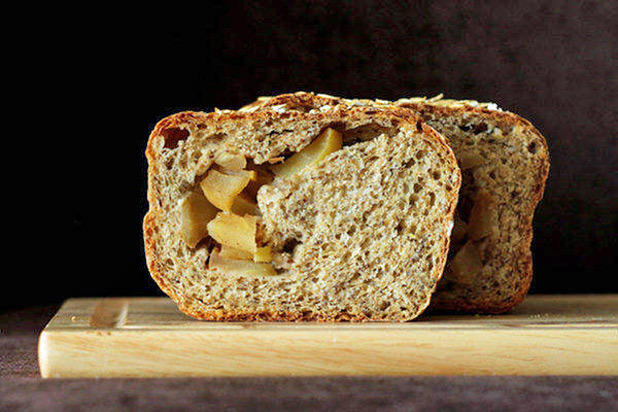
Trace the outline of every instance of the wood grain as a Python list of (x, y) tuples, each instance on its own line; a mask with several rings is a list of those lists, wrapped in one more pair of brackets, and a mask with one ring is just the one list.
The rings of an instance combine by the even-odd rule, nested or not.
[(353, 375), (459, 374), (473, 375), (618, 375), (618, 295), (596, 295), (550, 296), (537, 295), (530, 297), (512, 313), (496, 316), (424, 316), (410, 323), (227, 323), (198, 321), (183, 315), (168, 298), (114, 298), (72, 299), (66, 302), (41, 334), (39, 345), (39, 361), (42, 377), (127, 377)]

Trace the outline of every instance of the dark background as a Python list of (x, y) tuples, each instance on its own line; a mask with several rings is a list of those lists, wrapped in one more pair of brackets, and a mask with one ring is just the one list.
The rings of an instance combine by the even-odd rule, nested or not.
[(86, 42), (75, 54), (80, 69), (72, 84), (84, 92), (83, 101), (76, 103), (90, 111), (88, 135), (73, 129), (77, 161), (73, 161), (74, 217), (72, 249), (66, 252), (67, 271), (60, 271), (42, 282), (37, 292), (10, 296), (5, 304), (16, 305), (59, 301), (70, 296), (149, 295), (160, 293), (149, 277), (143, 257), (141, 221), (147, 209), (144, 150), (150, 129), (164, 116), (186, 109), (211, 111), (213, 107), (236, 108), (260, 96), (300, 90), (321, 92), (348, 97), (395, 99), (402, 97), (443, 93), (448, 97), (492, 101), (529, 119), (548, 139), (552, 164), (546, 192), (535, 219), (533, 293), (583, 292), (618, 292), (616, 256), (617, 196), (618, 64), (618, 2), (584, 1), (449, 2), (322, 1), (309, 3), (293, 1), (260, 3), (246, 2), (209, 3), (206, 10), (167, 6), (159, 11), (100, 11), (75, 34)]

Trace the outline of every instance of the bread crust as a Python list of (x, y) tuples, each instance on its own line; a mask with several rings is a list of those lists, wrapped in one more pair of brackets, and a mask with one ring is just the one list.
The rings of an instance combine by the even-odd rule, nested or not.
[[(435, 311), (450, 310), (477, 313), (497, 314), (509, 311), (522, 302), (528, 292), (533, 274), (532, 254), (530, 249), (533, 233), (533, 216), (537, 205), (542, 198), (550, 166), (547, 142), (540, 132), (527, 120), (514, 113), (499, 109), (495, 104), (472, 101), (444, 100), (441, 95), (434, 98), (415, 98), (401, 99), (394, 102), (375, 100), (355, 99), (351, 100), (327, 95), (316, 95), (315, 99), (320, 99), (321, 104), (347, 104), (351, 106), (394, 106), (409, 109), (425, 121), (428, 117), (443, 118), (458, 118), (477, 117), (488, 123), (492, 123), (502, 129), (519, 127), (524, 134), (532, 135), (539, 142), (538, 153), (538, 164), (536, 170), (530, 171), (537, 177), (534, 183), (533, 193), (527, 204), (527, 208), (522, 213), (526, 218), (520, 245), (521, 254), (515, 258), (517, 269), (512, 272), (516, 286), (512, 291), (504, 287), (497, 294), (495, 290), (476, 290), (473, 296), (457, 296), (438, 289), (431, 301), (430, 309)], [(300, 106), (307, 100), (312, 99), (313, 93), (299, 92), (289, 96), (262, 97), (242, 109), (251, 110), (282, 104), (288, 101)]]
[[(181, 112), (165, 118), (158, 122), (150, 135), (145, 153), (148, 163), (148, 175), (149, 179), (148, 198), (150, 208), (144, 218), (143, 224), (145, 253), (147, 265), (152, 277), (162, 291), (175, 301), (182, 312), (199, 319), (214, 321), (286, 321), (290, 322), (307, 321), (358, 321), (381, 320), (409, 320), (407, 319), (384, 319), (359, 313), (348, 313), (344, 311), (337, 314), (322, 314), (318, 310), (311, 312), (300, 312), (269, 310), (259, 311), (236, 309), (207, 309), (180, 293), (170, 280), (159, 258), (158, 248), (160, 244), (158, 228), (162, 212), (157, 205), (159, 194), (154, 189), (154, 180), (158, 173), (158, 162), (155, 140), (170, 129), (193, 130), (207, 126), (215, 127), (219, 123), (236, 119), (262, 119), (301, 116), (306, 108), (318, 106), (320, 97), (303, 95), (284, 95), (280, 101), (297, 106), (298, 110), (281, 113), (270, 110), (216, 111), (212, 113), (190, 112)], [(379, 109), (382, 115), (391, 117), (397, 122), (408, 123), (426, 136), (428, 141), (434, 144), (436, 149), (446, 154), (448, 161), (455, 165), (453, 171), (456, 175), (455, 189), (448, 200), (449, 208), (445, 222), (452, 222), (461, 178), (455, 157), (444, 137), (422, 122), (409, 110), (401, 108), (391, 107)], [(444, 236), (441, 252), (432, 271), (432, 278), (435, 279), (432, 292), (434, 292), (445, 265), (451, 236)], [(352, 116), (374, 115), (378, 110), (374, 107), (352, 107), (340, 107), (343, 115)], [(429, 305), (430, 295), (425, 302), (420, 302), (418, 311), (414, 316), (418, 315)], [(326, 118), (327, 114), (313, 113), (315, 118)], [(445, 226), (442, 230), (450, 232), (450, 227)]]

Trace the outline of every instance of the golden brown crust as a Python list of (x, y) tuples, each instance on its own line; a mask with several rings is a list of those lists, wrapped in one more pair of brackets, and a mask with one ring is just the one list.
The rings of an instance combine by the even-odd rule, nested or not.
[[(355, 321), (382, 320), (378, 317), (370, 317), (363, 314), (342, 312), (334, 315), (325, 315), (319, 312), (297, 312), (265, 311), (257, 312), (253, 311), (212, 309), (206, 310), (199, 308), (185, 296), (179, 294), (158, 258), (157, 245), (159, 211), (157, 207), (158, 195), (151, 190), (153, 186), (150, 181), (148, 195), (150, 209), (146, 215), (143, 224), (146, 260), (151, 275), (160, 288), (178, 304), (180, 310), (193, 317), (209, 320), (246, 321), (260, 320), (265, 321)], [(149, 165), (149, 179), (153, 179), (157, 174), (157, 152), (154, 146), (155, 139), (172, 129), (187, 130), (201, 129), (205, 125), (215, 125), (223, 120), (251, 118), (252, 119), (266, 119), (273, 115), (272, 111), (219, 111), (212, 113), (184, 112), (173, 115), (162, 120), (156, 125), (150, 136), (146, 150), (146, 155)], [(443, 136), (424, 124), (409, 110), (392, 107), (387, 110), (382, 109), (389, 116), (400, 119), (401, 122), (409, 122), (421, 132), (428, 136), (427, 140), (437, 145), (436, 149), (448, 154), (450, 162), (456, 164), (455, 157)], [(278, 114), (278, 116), (287, 117), (300, 116), (318, 103), (302, 96), (282, 96), (280, 100), (296, 106), (297, 110)], [(436, 263), (436, 282), (440, 278), (446, 259), (450, 239), (445, 235), (441, 253)], [(364, 106), (341, 109), (360, 116), (373, 114), (377, 111), (375, 107)], [(451, 206), (446, 221), (452, 221), (456, 201), (457, 189), (448, 201)], [(457, 174), (456, 189), (461, 181), (461, 176), (456, 168)], [(313, 113), (316, 118), (326, 118), (327, 114)], [(419, 314), (429, 303), (429, 298), (420, 309)]]

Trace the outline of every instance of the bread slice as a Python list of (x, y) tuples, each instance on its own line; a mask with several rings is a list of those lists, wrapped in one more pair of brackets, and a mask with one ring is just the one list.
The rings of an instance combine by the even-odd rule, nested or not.
[[(312, 94), (299, 104), (294, 97), (280, 99), (284, 104), (266, 108), (208, 113), (183, 112), (161, 120), (154, 129), (147, 144), (149, 210), (144, 220), (144, 235), (147, 264), (154, 280), (188, 315), (209, 320), (381, 320), (402, 321), (413, 319), (427, 307), (445, 265), (461, 176), (454, 155), (441, 135), (422, 123), (409, 110), (386, 107), (351, 107), (345, 104), (324, 105)], [(207, 197), (222, 208), (229, 208), (229, 193), (236, 194), (239, 187), (243, 191), (233, 200), (230, 213), (214, 209)], [(315, 155), (317, 146), (320, 157), (306, 165), (299, 161)], [(335, 147), (338, 137), (342, 148)]]
[[(319, 98), (322, 105), (346, 104), (351, 107), (374, 106), (388, 107), (393, 105), (406, 108), (446, 137), (458, 160), (463, 176), (448, 262), (442, 279), (431, 304), (431, 308), (486, 313), (500, 313), (510, 310), (522, 301), (528, 291), (532, 277), (532, 257), (530, 248), (532, 237), (532, 224), (534, 211), (542, 196), (549, 168), (549, 155), (545, 139), (528, 121), (513, 113), (499, 109), (495, 104), (441, 99), (441, 95), (433, 99), (421, 98), (402, 99), (395, 102), (362, 100), (350, 100), (324, 95), (314, 96), (301, 92), (294, 95), (297, 101)], [(279, 105), (290, 97), (264, 97), (245, 108), (253, 110)]]

